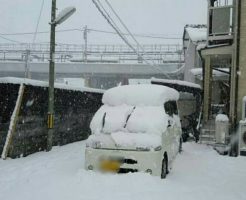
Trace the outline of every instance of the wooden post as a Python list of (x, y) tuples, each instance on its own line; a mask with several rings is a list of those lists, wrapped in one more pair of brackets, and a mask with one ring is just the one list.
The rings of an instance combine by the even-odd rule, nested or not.
[(4, 148), (2, 153), (1, 158), (5, 160), (7, 158), (10, 147), (12, 143), (13, 137), (15, 133), (16, 124), (18, 120), (19, 113), (22, 101), (24, 90), (24, 84), (21, 84), (19, 88), (18, 97), (15, 106), (14, 110), (11, 117), (9, 128), (5, 143)]

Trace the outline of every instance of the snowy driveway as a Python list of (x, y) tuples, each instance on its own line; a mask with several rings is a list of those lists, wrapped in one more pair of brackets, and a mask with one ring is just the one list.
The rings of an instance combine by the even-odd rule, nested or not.
[(177, 157), (173, 169), (166, 180), (162, 180), (157, 177), (153, 177), (147, 174), (142, 173), (122, 175), (105, 175), (98, 173), (83, 170), (85, 142), (78, 142), (62, 147), (56, 147), (51, 153), (41, 152), (24, 158), (4, 161), (0, 159), (0, 200), (187, 200), (246, 200), (245, 188), (246, 184), (246, 157), (236, 158), (232, 158), (220, 156), (209, 147), (192, 143), (185, 144), (183, 153)]

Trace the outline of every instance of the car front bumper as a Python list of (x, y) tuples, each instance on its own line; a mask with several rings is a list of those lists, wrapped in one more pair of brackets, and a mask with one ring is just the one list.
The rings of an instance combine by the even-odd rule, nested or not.
[(161, 172), (161, 165), (163, 156), (161, 151), (138, 151), (106, 149), (95, 149), (88, 147), (87, 147), (85, 151), (85, 168), (91, 170), (99, 171), (101, 170), (101, 166), (102, 160), (104, 160), (117, 159), (121, 161), (120, 168), (118, 171), (119, 173), (134, 172), (146, 172), (151, 173), (151, 174), (156, 176), (160, 176)]

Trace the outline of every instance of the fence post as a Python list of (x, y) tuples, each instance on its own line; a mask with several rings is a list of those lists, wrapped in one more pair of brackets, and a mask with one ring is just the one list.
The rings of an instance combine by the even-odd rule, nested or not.
[(5, 160), (7, 158), (8, 154), (13, 138), (15, 132), (16, 124), (18, 120), (19, 113), (22, 101), (24, 90), (24, 84), (22, 83), (19, 88), (18, 97), (15, 106), (14, 110), (11, 117), (10, 122), (9, 128), (5, 143), (4, 148), (2, 153), (1, 158)]

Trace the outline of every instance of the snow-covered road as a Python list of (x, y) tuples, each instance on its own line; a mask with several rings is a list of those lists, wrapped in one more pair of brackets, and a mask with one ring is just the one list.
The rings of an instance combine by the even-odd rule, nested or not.
[(209, 147), (192, 143), (185, 144), (183, 153), (177, 157), (174, 167), (165, 180), (142, 173), (122, 175), (107, 175), (84, 170), (84, 154), (85, 142), (78, 142), (62, 147), (56, 147), (50, 153), (42, 152), (24, 158), (12, 160), (0, 161), (0, 200), (165, 200), (238, 200), (246, 200), (246, 195), (245, 191), (246, 185), (246, 157), (232, 158), (220, 156)]

